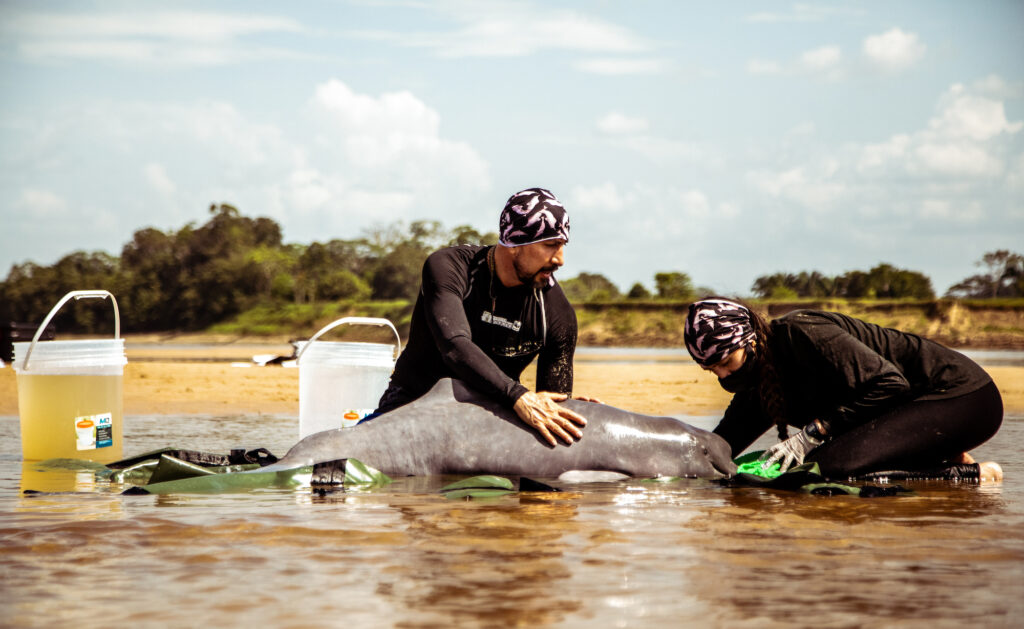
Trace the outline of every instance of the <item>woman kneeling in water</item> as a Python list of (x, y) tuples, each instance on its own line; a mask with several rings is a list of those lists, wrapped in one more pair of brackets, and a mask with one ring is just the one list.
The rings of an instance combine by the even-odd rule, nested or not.
[[(837, 313), (804, 310), (791, 312), (769, 323), (740, 302), (714, 298), (691, 304), (683, 333), (689, 353), (702, 368), (715, 374), (724, 389), (735, 394), (715, 432), (729, 442), (734, 458), (774, 424), (781, 440), (761, 457), (769, 463), (780, 461), (782, 472), (795, 464), (816, 461), (826, 478), (847, 478), (888, 470), (912, 471), (914, 477), (1002, 480), (1002, 471), (995, 462), (977, 464), (967, 452), (991, 438), (1001, 425), (1003, 409), (1000, 393), (986, 371), (964, 355), (912, 334), (882, 327)], [(802, 429), (789, 438), (787, 424)]]

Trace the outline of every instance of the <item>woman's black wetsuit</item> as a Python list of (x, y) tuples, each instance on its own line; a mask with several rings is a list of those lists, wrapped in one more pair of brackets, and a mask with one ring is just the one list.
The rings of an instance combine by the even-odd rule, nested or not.
[(377, 412), (384, 412), (405, 404), (423, 395), (442, 377), (457, 378), (510, 407), (528, 389), (518, 381), (523, 370), (537, 357), (537, 390), (571, 394), (573, 383), (573, 359), (577, 334), (577, 325), (575, 313), (560, 287), (554, 283), (538, 290), (528, 286), (505, 287), (494, 275), (486, 259), (492, 247), (458, 246), (440, 250), (430, 255), (423, 268), (421, 289), (414, 307), (408, 343), (398, 360), (388, 388), (381, 399)]
[[(769, 343), (784, 401), (784, 415), (791, 426), (802, 427), (816, 418), (828, 423), (829, 440), (809, 453), (805, 461), (816, 461), (826, 476), (841, 477), (888, 469), (912, 470), (938, 466), (983, 443), (994, 435), (1002, 422), (1002, 400), (997, 388), (984, 370), (962, 354), (912, 334), (875, 325), (840, 314), (805, 310), (792, 312), (771, 322)], [(715, 432), (726, 438), (736, 456), (774, 424), (762, 408), (757, 387), (736, 394)]]

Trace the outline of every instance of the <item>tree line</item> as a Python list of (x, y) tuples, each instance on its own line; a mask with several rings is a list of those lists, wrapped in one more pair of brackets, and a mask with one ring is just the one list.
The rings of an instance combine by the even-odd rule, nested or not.
[[(116, 295), (125, 331), (199, 330), (260, 304), (273, 303), (310, 303), (323, 301), (411, 299), (418, 289), (421, 266), (427, 255), (436, 248), (459, 243), (492, 244), (498, 239), (495, 233), (482, 234), (467, 225), (445, 230), (437, 221), (418, 221), (406, 227), (398, 224), (367, 231), (361, 238), (303, 245), (283, 243), (281, 228), (273, 219), (245, 217), (231, 204), (211, 205), (209, 221), (198, 227), (191, 223), (174, 232), (148, 228), (137, 230), (118, 256), (100, 252), (74, 252), (48, 267), (30, 262), (14, 265), (0, 288), (0, 321), (39, 322), (67, 291), (85, 288), (104, 288)], [(111, 307), (89, 300), (67, 305), (61, 320), (70, 327), (91, 332), (109, 328)]]
[[(930, 279), (920, 272), (900, 269), (883, 262), (868, 271), (851, 271), (835, 276), (827, 276), (816, 271), (793, 273), (777, 273), (756, 277), (751, 290), (757, 297), (771, 299), (810, 298), (825, 298), (834, 297), (858, 299), (892, 298), (933, 299), (935, 295)], [(975, 265), (985, 268), (985, 272), (971, 276), (949, 288), (944, 297), (980, 299), (1024, 297), (1024, 256), (1005, 250), (986, 253)]]
[[(418, 290), (423, 261), (434, 249), (457, 244), (495, 245), (498, 235), (463, 225), (448, 230), (435, 220), (377, 227), (352, 240), (337, 239), (305, 245), (283, 243), (281, 228), (273, 219), (246, 217), (228, 203), (210, 206), (210, 218), (200, 227), (192, 223), (171, 232), (148, 227), (135, 232), (118, 257), (102, 252), (73, 252), (48, 267), (30, 262), (14, 265), (0, 286), (0, 322), (40, 322), (65, 292), (86, 288), (106, 288), (118, 298), (124, 331), (200, 330), (258, 305), (377, 300), (413, 300)], [(778, 273), (757, 278), (751, 290), (761, 298), (823, 297), (934, 298), (930, 280), (922, 274), (882, 264), (866, 272), (853, 271), (832, 278), (816, 272), (792, 274)], [(624, 295), (615, 284), (601, 274), (585, 273), (559, 281), (570, 300), (577, 303), (623, 300), (691, 300), (715, 291), (695, 285), (686, 272), (668, 271), (655, 274), (653, 293), (638, 281)], [(981, 263), (989, 272), (967, 278), (949, 290), (953, 297), (1024, 296), (1024, 257), (1004, 251), (986, 254)], [(109, 305), (87, 300), (67, 305), (60, 316), (63, 326), (90, 332), (110, 330), (112, 312)]]
[(837, 276), (827, 276), (816, 271), (795, 273), (777, 273), (756, 278), (752, 287), (754, 294), (761, 298), (788, 299), (800, 297), (823, 298), (834, 297), (859, 299), (896, 298), (930, 299), (936, 297), (930, 279), (920, 272), (900, 269), (883, 262), (868, 271), (853, 270)]

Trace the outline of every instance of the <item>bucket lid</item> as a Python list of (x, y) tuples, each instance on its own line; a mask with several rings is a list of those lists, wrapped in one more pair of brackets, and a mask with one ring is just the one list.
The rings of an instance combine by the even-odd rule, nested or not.
[(115, 367), (122, 368), (127, 362), (124, 346), (124, 338), (112, 339), (45, 341), (36, 342), (28, 364), (29, 370), (24, 367), (32, 342), (15, 342), (13, 367), (20, 372), (47, 374), (58, 373), (68, 370), (79, 372), (92, 368)]
[[(396, 338), (397, 346), (383, 345), (393, 351), (391, 365), (401, 352), (401, 339), (393, 324), (389, 320), (382, 318), (360, 317), (344, 317), (325, 326), (317, 332), (306, 342), (297, 343), (296, 361), (301, 368), (304, 355), (312, 352), (316, 341), (324, 334), (334, 328), (344, 324), (359, 325), (385, 326), (391, 329)], [(370, 343), (335, 343), (339, 345), (381, 345)]]
[(303, 357), (299, 367), (316, 365), (343, 366), (353, 365), (382, 366), (393, 368), (394, 362), (394, 346), (390, 344), (355, 342), (332, 342), (318, 341), (306, 347), (307, 342), (303, 341), (296, 344)]
[[(40, 344), (39, 340), (44, 330), (63, 305), (72, 299), (76, 301), (81, 299), (92, 298), (110, 299), (113, 307), (115, 324), (114, 341), (120, 341), (120, 351), (123, 361), (123, 341), (120, 337), (120, 322), (119, 311), (116, 300), (111, 292), (104, 290), (78, 290), (69, 292), (53, 307), (37, 330), (30, 343), (14, 343), (15, 349), (19, 345), (24, 345), (23, 353), (20, 360), (15, 359), (15, 368), (28, 372), (30, 367), (35, 367), (35, 361), (29, 362), (29, 358), (37, 346), (50, 344), (50, 352), (68, 351), (68, 364), (60, 367), (68, 366), (111, 365), (115, 364), (101, 362), (110, 358), (103, 358), (105, 351), (111, 350), (97, 349), (103, 346), (92, 346), (87, 349), (81, 343), (94, 343), (98, 341), (47, 341)], [(58, 349), (57, 343), (77, 343), (72, 350), (70, 345), (64, 350)], [(58, 354), (51, 353), (51, 359)]]

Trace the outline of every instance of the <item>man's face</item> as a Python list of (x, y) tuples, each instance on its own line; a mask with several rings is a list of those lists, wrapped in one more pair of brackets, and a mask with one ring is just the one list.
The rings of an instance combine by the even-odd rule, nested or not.
[(535, 288), (541, 288), (548, 285), (554, 272), (564, 264), (565, 258), (565, 241), (561, 239), (553, 239), (512, 248), (513, 256), (513, 264), (518, 278), (522, 283)]

